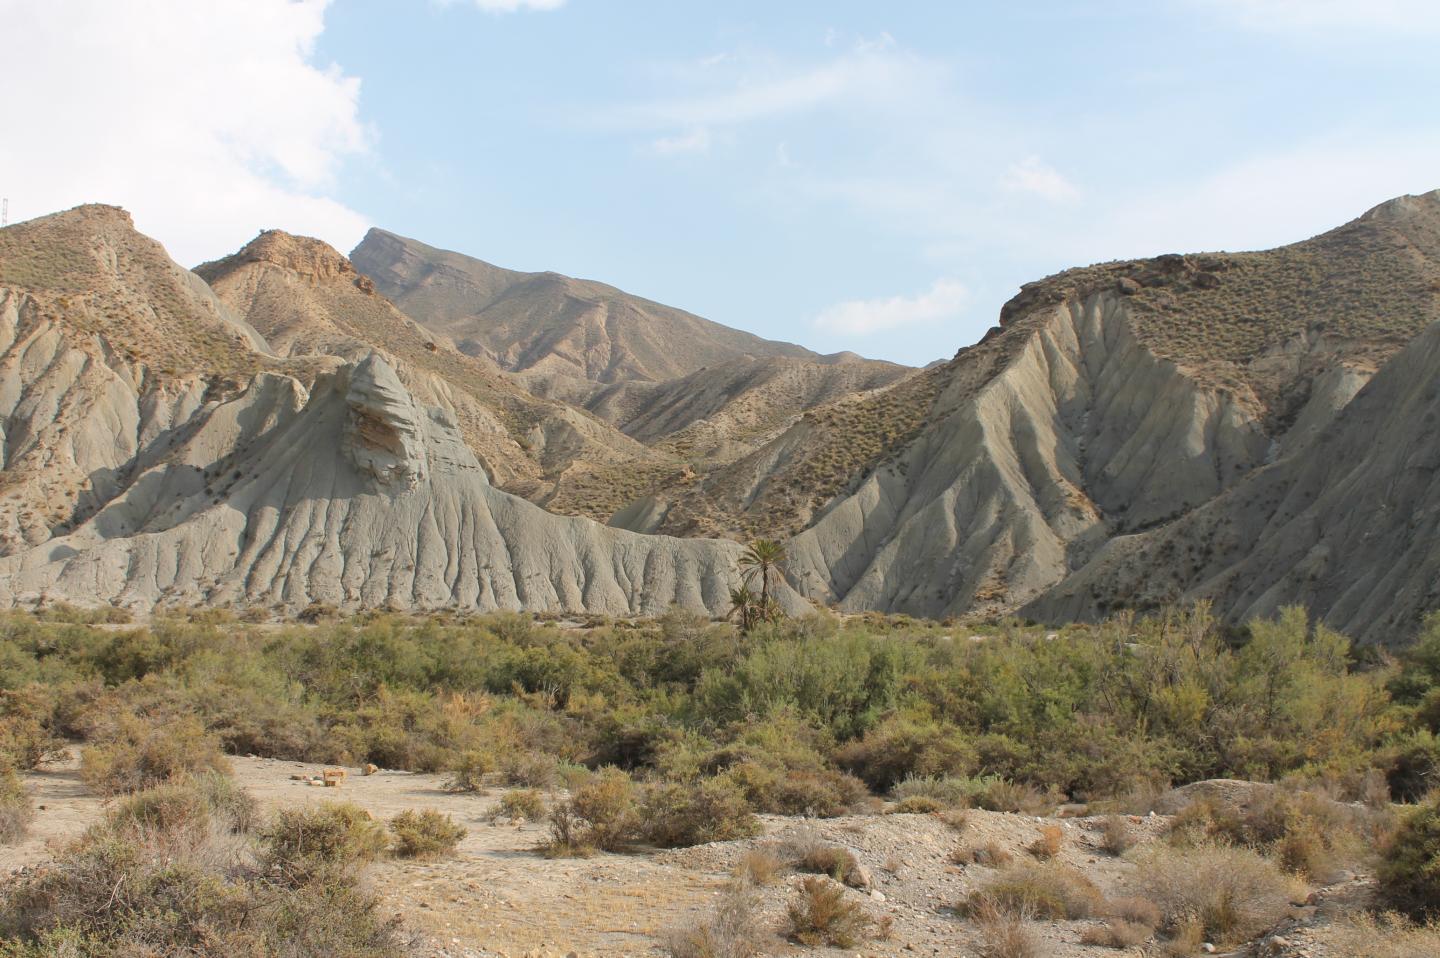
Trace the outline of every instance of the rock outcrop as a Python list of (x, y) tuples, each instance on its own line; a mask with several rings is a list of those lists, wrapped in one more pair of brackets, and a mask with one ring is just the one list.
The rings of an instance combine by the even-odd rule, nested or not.
[[(556, 516), (493, 487), (444, 410), (417, 404), (382, 357), (374, 356), (319, 379), (308, 396), (294, 380), (262, 376), (240, 397), (207, 406), (166, 461), (149, 468), (92, 519), (43, 545), (0, 560), (0, 603), (58, 600), (149, 608), (157, 603), (259, 604), (293, 609), (317, 602), (350, 607), (547, 610), (625, 615), (659, 613), (673, 604), (718, 614), (726, 611), (740, 547), (734, 543), (634, 535), (578, 518)], [(268, 423), (258, 434), (242, 424)]]

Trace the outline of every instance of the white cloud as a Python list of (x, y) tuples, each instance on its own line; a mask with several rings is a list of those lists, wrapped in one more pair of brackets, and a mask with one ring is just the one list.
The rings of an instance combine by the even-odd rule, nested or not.
[(859, 39), (849, 50), (822, 63), (800, 69), (764, 58), (732, 56), (721, 59), (709, 58), (697, 69), (678, 69), (670, 80), (676, 84), (711, 88), (691, 95), (633, 105), (615, 112), (610, 118), (617, 125), (636, 127), (703, 127), (732, 126), (832, 106), (895, 105), (904, 101), (923, 100), (945, 74), (945, 67), (899, 49), (891, 36), (883, 34), (875, 40)]
[(342, 162), (367, 150), (373, 137), (358, 115), (359, 80), (312, 59), (329, 0), (249, 0), (203, 4), (187, 0), (150, 0), (142, 4), (95, 0), (48, 3), (0, 0), (0, 17), (8, 35), (25, 41), (8, 45), (5, 66), (12, 94), (5, 98), (6, 137), (0, 138), (0, 192), (10, 197), (12, 222), (94, 200), (128, 207), (141, 230), (161, 240), (177, 260), (188, 265), (232, 251), (262, 228), (275, 227), (320, 236), (344, 250), (362, 236), (367, 220), (331, 196)]
[(711, 136), (709, 130), (702, 127), (685, 134), (658, 138), (651, 142), (652, 151), (663, 156), (670, 156), (682, 154), (705, 153), (709, 151), (711, 144)]
[(1337, 31), (1403, 31), (1408, 33), (1440, 30), (1440, 5), (1433, 0), (1190, 0), (1192, 5), (1207, 13), (1217, 12), (1246, 28), (1279, 33), (1321, 33)]
[[(470, 0), (474, 5), (485, 12), (494, 13), (511, 13), (527, 9), (543, 11), (557, 9), (563, 6), (566, 0)], [(458, 2), (458, 0), (440, 0), (441, 4), (447, 6)]]
[(1001, 180), (1002, 186), (1008, 190), (1033, 194), (1054, 202), (1070, 202), (1078, 197), (1079, 191), (1063, 175), (1036, 156), (1031, 155), (1011, 165)]
[(930, 323), (957, 317), (969, 299), (969, 293), (963, 285), (953, 280), (942, 279), (935, 282), (929, 291), (913, 297), (900, 296), (867, 300), (854, 300), (837, 303), (823, 310), (813, 323), (816, 328), (827, 332), (858, 336), (904, 327)]

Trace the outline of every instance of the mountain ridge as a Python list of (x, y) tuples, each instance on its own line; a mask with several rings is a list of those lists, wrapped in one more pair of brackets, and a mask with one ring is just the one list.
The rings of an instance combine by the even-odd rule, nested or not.
[(573, 278), (554, 272), (521, 273), (372, 227), (350, 258), (398, 307), (428, 327), (449, 336), (464, 353), (487, 356), (502, 367), (532, 379), (561, 379), (608, 385), (629, 380), (660, 382), (679, 378), (711, 364), (748, 355), (760, 358), (781, 356), (821, 363), (854, 361), (845, 353), (823, 356), (798, 345), (772, 341), (618, 289), (600, 282)]
[[(522, 381), (404, 313), (359, 268), (320, 242), (268, 232), (234, 255), (189, 275), (112, 208), (85, 208), (0, 232), (0, 452), (0, 601), (88, 600), (537, 608), (631, 614), (671, 600), (721, 613), (741, 539), (761, 535), (789, 540), (786, 603), (934, 617), (1017, 614), (1054, 622), (1207, 599), (1232, 623), (1297, 603), (1367, 642), (1395, 641), (1440, 604), (1432, 542), (1440, 527), (1440, 191), (1390, 200), (1332, 231), (1271, 251), (1166, 255), (1072, 269), (1023, 286), (982, 341), (922, 370), (744, 354), (670, 380), (603, 383), (573, 375)], [(503, 417), (525, 408), (597, 431), (534, 443), (535, 501), (560, 511), (613, 503), (612, 528), (549, 513), (491, 484), (463, 420), (469, 403), (520, 448)], [(540, 381), (582, 393), (588, 409), (536, 393)], [(600, 459), (587, 442), (636, 456)]]

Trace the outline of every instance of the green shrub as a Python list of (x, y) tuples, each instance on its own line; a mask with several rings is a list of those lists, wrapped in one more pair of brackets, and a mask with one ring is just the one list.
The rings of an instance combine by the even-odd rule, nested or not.
[(938, 799), (922, 795), (907, 796), (885, 810), (889, 814), (935, 814), (947, 810), (946, 804)]
[(451, 854), (467, 833), (466, 829), (457, 823), (449, 816), (432, 809), (426, 809), (419, 812), (408, 809), (392, 818), (388, 826), (392, 836), (391, 849), (397, 857), (429, 859)]
[(965, 775), (974, 769), (977, 755), (974, 747), (961, 730), (932, 721), (897, 715), (888, 718), (862, 738), (847, 745), (838, 752), (836, 758), (840, 764), (877, 790), (888, 790), (910, 777)]
[(720, 776), (734, 783), (742, 791), (751, 808), (772, 814), (823, 817), (832, 817), (843, 814), (868, 793), (864, 784), (848, 774), (831, 770), (792, 770), (766, 766), (753, 762), (744, 762), (729, 768)]
[(373, 861), (384, 852), (388, 844), (385, 829), (365, 810), (349, 802), (324, 802), (316, 805), (281, 809), (261, 832), (261, 860), (267, 870), (292, 884), (302, 883), (325, 871)]
[(259, 838), (213, 828), (198, 827), (194, 816), (210, 802), (229, 802), (203, 783), (189, 800), (176, 794), (183, 785), (164, 786), (164, 796), (138, 792), (43, 868), (18, 873), (0, 882), (0, 933), (6, 958), (43, 958), (58, 955), (116, 958), (144, 955), (236, 956), (333, 954), (356, 958), (401, 958), (414, 944), (394, 920), (381, 919), (376, 898), (362, 888), (356, 859), (339, 856), (330, 867), (306, 874), (275, 869), (277, 861)]
[(653, 785), (646, 790), (641, 810), (644, 838), (661, 847), (677, 847), (750, 837), (759, 831), (759, 823), (751, 812), (743, 794), (734, 783), (722, 778), (713, 778), (690, 783), (665, 783)]
[(944, 807), (955, 808), (967, 807), (973, 804), (974, 779), (960, 777), (935, 777), (910, 775), (892, 789), (891, 796), (901, 803), (908, 799), (924, 799), (932, 801)]
[(502, 780), (506, 785), (534, 788), (552, 788), (560, 782), (561, 770), (554, 756), (549, 756), (535, 752), (519, 752), (506, 755), (498, 761), (498, 770)]
[(20, 689), (0, 691), (0, 764), (22, 771), (35, 769), (44, 762), (62, 757), (65, 753), (65, 741), (54, 731), (55, 691), (33, 683)]
[(102, 794), (111, 795), (143, 789), (191, 773), (210, 771), (228, 774), (229, 764), (220, 750), (218, 740), (194, 717), (185, 717), (164, 723), (153, 723), (130, 716), (124, 716), (97, 742), (86, 747), (82, 753), (81, 775), (86, 784)]
[(1382, 894), (1397, 908), (1417, 917), (1440, 916), (1440, 794), (1408, 812), (1384, 848), (1378, 875)]
[(451, 764), (448, 770), (449, 776), (444, 785), (448, 791), (477, 793), (483, 791), (483, 778), (495, 770), (494, 757), (487, 752), (476, 750), (469, 750), (459, 755)]
[(1270, 788), (1258, 790), (1250, 802), (1226, 804), (1203, 800), (1191, 802), (1172, 820), (1168, 831), (1172, 844), (1203, 844), (1217, 841), (1256, 848), (1278, 861), (1288, 872), (1324, 882), (1343, 862), (1360, 863), (1386, 829), (1387, 812), (1339, 803), (1318, 794)]
[(128, 795), (113, 808), (109, 819), (112, 825), (163, 832), (179, 832), (216, 826), (233, 833), (250, 833), (260, 822), (259, 805), (253, 797), (228, 776), (213, 771), (175, 779)]
[(523, 819), (533, 821), (539, 821), (545, 814), (545, 803), (540, 791), (533, 789), (522, 789), (504, 793), (490, 813), (491, 820), (506, 819), (512, 820)]
[(599, 771), (577, 786), (567, 800), (555, 804), (550, 811), (550, 838), (545, 847), (546, 853), (551, 856), (584, 855), (596, 850), (616, 851), (631, 843), (636, 837), (638, 809), (634, 781), (624, 772), (613, 767)]

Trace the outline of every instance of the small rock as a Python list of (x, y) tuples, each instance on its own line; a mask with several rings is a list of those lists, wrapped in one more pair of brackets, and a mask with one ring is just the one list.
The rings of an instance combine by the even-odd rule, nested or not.
[(1216, 952), (1216, 945), (1206, 942), (1201, 945), (1202, 951), (1208, 954), (1212, 954)]
[(1141, 284), (1137, 281), (1128, 277), (1123, 277), (1117, 281), (1117, 288), (1120, 293), (1124, 295), (1133, 295), (1141, 290)]
[(877, 890), (873, 890), (870, 894), (871, 899), (878, 902), (884, 902), (887, 900), (885, 895), (881, 892)]
[(862, 865), (858, 865), (846, 876), (845, 883), (853, 888), (862, 889), (869, 889), (872, 884), (872, 877), (869, 871)]

